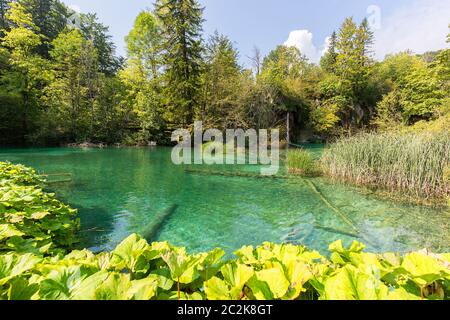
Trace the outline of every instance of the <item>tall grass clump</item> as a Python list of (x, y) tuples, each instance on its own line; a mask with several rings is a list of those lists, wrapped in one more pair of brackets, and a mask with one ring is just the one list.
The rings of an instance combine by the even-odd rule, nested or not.
[(306, 150), (300, 149), (290, 149), (287, 154), (287, 164), (289, 172), (301, 175), (310, 176), (316, 175), (320, 172), (319, 165), (315, 160), (312, 154)]
[(325, 152), (321, 160), (325, 174), (338, 179), (359, 184), (381, 187), (391, 191), (400, 191), (409, 196), (427, 200), (438, 198), (444, 199), (450, 196), (450, 184), (446, 176), (450, 161), (450, 130), (433, 133), (425, 132), (401, 134), (392, 132), (380, 134), (368, 133), (362, 134), (341, 140), (329, 146)]

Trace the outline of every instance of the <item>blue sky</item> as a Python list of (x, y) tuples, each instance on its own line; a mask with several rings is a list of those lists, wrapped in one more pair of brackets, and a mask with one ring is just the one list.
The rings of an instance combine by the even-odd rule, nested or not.
[[(313, 1), (301, 0), (200, 0), (201, 4), (205, 7), (205, 17), (204, 30), (208, 35), (216, 30), (230, 37), (235, 43), (240, 52), (240, 59), (243, 64), (250, 64), (246, 56), (251, 54), (254, 46), (258, 46), (265, 55), (277, 45), (285, 43), (297, 47), (313, 61), (317, 61), (326, 47), (326, 39), (342, 22), (345, 17), (352, 16), (359, 21), (365, 17), (369, 17), (374, 27), (376, 36), (375, 54), (377, 58), (382, 58), (385, 54), (410, 49), (419, 53), (429, 50), (436, 50), (447, 46), (445, 40), (450, 22), (450, 0), (317, 0)], [(96, 12), (103, 23), (109, 26), (119, 53), (125, 55), (124, 38), (132, 27), (135, 18), (140, 11), (152, 6), (153, 0), (135, 0), (131, 1), (115, 0), (63, 0), (68, 5), (76, 6), (83, 12)]]

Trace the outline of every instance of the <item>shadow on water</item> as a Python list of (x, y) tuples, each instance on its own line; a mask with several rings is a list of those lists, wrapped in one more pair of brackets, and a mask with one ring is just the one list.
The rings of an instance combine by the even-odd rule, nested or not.
[[(110, 238), (110, 234), (114, 232), (116, 218), (106, 209), (99, 207), (92, 207), (88, 208), (73, 203), (69, 205), (78, 210), (78, 217), (80, 220), (79, 243), (76, 245), (77, 249), (82, 249), (90, 246), (93, 249), (97, 249), (91, 245), (93, 244), (99, 244), (107, 242)], [(95, 251), (100, 251), (99, 248)]]

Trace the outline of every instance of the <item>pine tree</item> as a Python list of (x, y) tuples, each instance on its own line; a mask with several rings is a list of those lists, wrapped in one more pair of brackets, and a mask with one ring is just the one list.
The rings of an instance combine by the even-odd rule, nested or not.
[(109, 28), (98, 21), (97, 14), (81, 14), (81, 24), (80, 29), (85, 39), (92, 41), (94, 46), (97, 50), (99, 71), (108, 75), (114, 75), (120, 68), (122, 63), (120, 58), (118, 59), (115, 55), (116, 48), (109, 33)]
[(355, 78), (360, 71), (358, 68), (358, 60), (355, 42), (357, 31), (357, 26), (352, 18), (347, 18), (342, 25), (339, 31), (338, 42), (337, 40), (336, 46), (338, 53), (336, 60), (336, 73), (342, 78), (346, 80), (351, 80)]
[(323, 56), (321, 59), (320, 64), (323, 69), (328, 72), (333, 73), (335, 72), (337, 58), (337, 54), (338, 56), (336, 45), (337, 47), (337, 33), (334, 31), (330, 37), (328, 50), (327, 51)]
[(337, 43), (337, 34), (334, 30), (330, 38), (330, 42), (329, 49), (328, 51), (331, 57), (332, 62), (334, 63), (336, 62), (337, 54), (337, 47), (336, 49)]
[(58, 0), (19, 0), (19, 2), (33, 18), (33, 23), (39, 28), (40, 32), (43, 36), (43, 40), (44, 40), (38, 49), (38, 53), (42, 56), (47, 58), (49, 57), (50, 43), (65, 29), (67, 22), (67, 7)]
[(156, 3), (156, 13), (162, 25), (163, 41), (162, 46), (163, 60), (165, 67), (165, 76), (168, 113), (167, 114), (168, 120), (178, 125), (189, 125), (193, 123), (194, 119), (195, 110), (199, 103), (199, 94), (202, 58), (202, 40), (201, 36), (203, 19), (202, 17), (203, 9), (196, 0), (161, 0)]
[(369, 25), (367, 19), (364, 19), (360, 25), (357, 31), (356, 38), (356, 48), (357, 48), (361, 65), (359, 65), (363, 68), (368, 68), (372, 63), (372, 47), (374, 43), (374, 34)]

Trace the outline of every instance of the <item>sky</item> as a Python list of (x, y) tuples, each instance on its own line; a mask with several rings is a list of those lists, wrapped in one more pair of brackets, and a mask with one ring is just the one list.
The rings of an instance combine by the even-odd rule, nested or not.
[[(205, 20), (203, 28), (207, 36), (216, 30), (228, 36), (239, 50), (241, 63), (246, 66), (251, 65), (248, 56), (252, 55), (255, 45), (265, 55), (280, 44), (295, 46), (313, 62), (318, 62), (321, 55), (326, 51), (328, 36), (337, 29), (345, 18), (351, 16), (358, 22), (367, 17), (375, 33), (374, 56), (380, 60), (387, 54), (408, 50), (419, 53), (448, 47), (445, 36), (449, 33), (450, 15), (450, 0), (308, 0), (199, 0), (205, 8), (204, 16)], [(153, 0), (62, 0), (68, 5), (79, 11), (97, 13), (100, 21), (109, 27), (119, 55), (126, 55), (124, 38), (133, 26), (134, 20), (140, 11), (153, 6)]]

